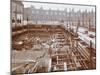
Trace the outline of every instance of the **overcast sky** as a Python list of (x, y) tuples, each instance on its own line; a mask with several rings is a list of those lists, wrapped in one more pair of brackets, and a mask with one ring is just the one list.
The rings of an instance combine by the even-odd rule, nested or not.
[(75, 11), (79, 10), (80, 8), (82, 12), (83, 11), (87, 9), (87, 11), (91, 11), (91, 10), (95, 11), (95, 7), (93, 6), (84, 6), (80, 5), (82, 6), (78, 5), (73, 5), (61, 4), (57, 4), (45, 3), (41, 3), (27, 2), (23, 2), (25, 8), (28, 7), (30, 7), (32, 4), (35, 8), (39, 9), (42, 5), (42, 7), (47, 10), (50, 8), (53, 10), (58, 10), (56, 9), (63, 10), (64, 10), (66, 7), (69, 12), (73, 7)]

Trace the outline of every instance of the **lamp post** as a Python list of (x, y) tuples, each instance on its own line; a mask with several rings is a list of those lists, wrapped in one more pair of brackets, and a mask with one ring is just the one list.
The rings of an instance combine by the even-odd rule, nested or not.
[(28, 37), (29, 35), (29, 27), (28, 22), (29, 20), (27, 15), (27, 25)]
[(16, 4), (15, 11), (15, 27), (17, 27), (17, 6)]
[(51, 49), (52, 44), (55, 42), (55, 39), (51, 39), (49, 43), (48, 42), (49, 47), (49, 51), (48, 52), (50, 56), (51, 59), (52, 50)]

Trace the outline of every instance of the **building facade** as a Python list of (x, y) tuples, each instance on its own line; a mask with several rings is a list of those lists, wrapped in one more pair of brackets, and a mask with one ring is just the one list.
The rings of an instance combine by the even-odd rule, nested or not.
[(34, 6), (30, 6), (32, 7), (24, 8), (25, 12), (24, 10), (24, 20), (27, 20), (27, 18), (32, 21), (39, 22), (45, 22), (43, 23), (50, 22), (62, 22), (63, 21), (65, 23), (69, 25), (78, 25), (76, 24), (80, 23), (80, 26), (84, 26), (89, 27), (87, 26), (91, 25), (95, 27), (95, 11), (91, 10), (92, 11), (86, 11), (88, 10), (83, 11), (79, 10), (80, 11), (75, 11), (74, 9), (70, 9), (70, 11), (67, 10), (67, 7), (66, 9), (61, 11), (62, 10), (57, 9), (59, 10), (55, 10), (49, 9), (47, 10), (42, 7), (38, 9), (37, 10)]
[(22, 2), (20, 1), (12, 0), (12, 18), (11, 16), (12, 20), (12, 23), (16, 23), (11, 25), (15, 26), (16, 25), (17, 27), (18, 23), (20, 23), (24, 20), (23, 19), (24, 14), (23, 16), (24, 12), (24, 6)]

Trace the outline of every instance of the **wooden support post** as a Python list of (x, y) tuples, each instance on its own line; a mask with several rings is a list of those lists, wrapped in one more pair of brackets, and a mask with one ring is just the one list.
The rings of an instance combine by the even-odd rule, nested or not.
[(64, 64), (64, 71), (67, 71), (67, 65), (65, 61)]
[(52, 72), (51, 71), (52, 59), (50, 57), (48, 68), (48, 72)]
[(55, 65), (54, 67), (54, 71), (58, 70), (57, 69)]
[(57, 57), (57, 65), (58, 63), (58, 55)]
[(92, 62), (93, 64), (92, 59), (92, 41), (90, 41), (90, 69), (94, 68), (93, 67)]

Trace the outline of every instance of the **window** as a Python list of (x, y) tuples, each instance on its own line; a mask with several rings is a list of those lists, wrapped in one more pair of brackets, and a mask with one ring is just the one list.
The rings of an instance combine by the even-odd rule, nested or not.
[(51, 16), (53, 13), (54, 12), (50, 12)]
[(63, 13), (59, 12), (59, 16), (60, 15)]
[(48, 11), (47, 10), (46, 15), (48, 15)]
[(39, 14), (39, 11), (37, 9), (36, 13)]
[(34, 14), (34, 11), (31, 12)]
[(55, 12), (55, 15), (57, 15), (57, 12)]
[(66, 15), (64, 12), (63, 15)]

